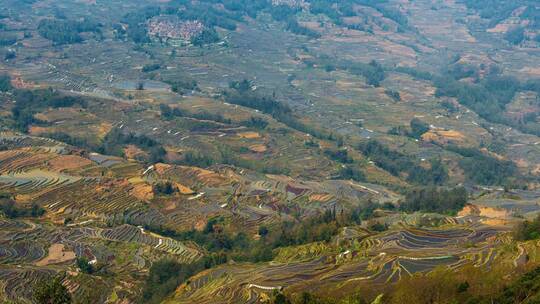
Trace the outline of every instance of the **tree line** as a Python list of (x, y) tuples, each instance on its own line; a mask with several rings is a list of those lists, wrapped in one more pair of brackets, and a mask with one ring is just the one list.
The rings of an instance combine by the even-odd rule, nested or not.
[(404, 200), (399, 205), (400, 210), (407, 212), (414, 212), (418, 211), (425, 212), (434, 212), (444, 214), (455, 214), (464, 207), (468, 200), (468, 194), (464, 187), (458, 187), (449, 189), (434, 187), (424, 187), (422, 188), (417, 188), (409, 191), (406, 195)]
[(37, 204), (25, 205), (16, 204), (12, 197), (8, 194), (4, 193), (0, 193), (0, 213), (1, 213), (8, 218), (29, 217), (38, 217), (42, 216), (45, 212), (45, 210)]
[(429, 168), (420, 165), (419, 161), (415, 158), (390, 149), (376, 140), (373, 139), (360, 143), (357, 148), (367, 157), (373, 161), (376, 165), (395, 176), (400, 176), (405, 175), (407, 180), (412, 183), (422, 185), (443, 185), (448, 179), (448, 173), (447, 169), (440, 159), (432, 159), (429, 164)]
[(478, 184), (489, 185), (504, 185), (510, 183), (518, 173), (517, 167), (512, 161), (500, 159), (497, 158), (474, 148), (467, 148), (451, 145), (445, 148), (460, 155), (463, 158), (459, 161), (459, 165), (463, 170), (468, 181)]
[(43, 37), (52, 41), (56, 45), (79, 43), (83, 41), (83, 39), (80, 33), (85, 32), (91, 32), (101, 36), (101, 29), (102, 25), (89, 19), (84, 19), (81, 21), (52, 19), (43, 19), (38, 26), (38, 33)]

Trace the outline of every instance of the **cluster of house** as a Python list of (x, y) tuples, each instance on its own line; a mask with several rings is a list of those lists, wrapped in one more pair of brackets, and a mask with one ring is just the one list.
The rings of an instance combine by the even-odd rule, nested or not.
[(148, 21), (148, 34), (151, 36), (164, 39), (180, 40), (186, 42), (190, 42), (191, 38), (200, 34), (201, 34), (204, 29), (204, 25), (198, 21), (184, 21), (169, 19), (157, 18), (153, 18)]
[(304, 8), (308, 5), (307, 4), (304, 0), (272, 0), (272, 4), (273, 6), (286, 5), (292, 7), (300, 7)]

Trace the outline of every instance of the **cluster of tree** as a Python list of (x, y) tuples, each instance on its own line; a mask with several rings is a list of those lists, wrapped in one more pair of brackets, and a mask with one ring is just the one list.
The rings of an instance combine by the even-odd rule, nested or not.
[(506, 40), (510, 43), (514, 45), (518, 45), (522, 43), (526, 38), (525, 32), (525, 28), (520, 26), (514, 28), (509, 30), (505, 33), (504, 38)]
[(252, 90), (252, 86), (250, 82), (246, 80), (238, 82), (233, 82), (229, 85), (232, 90), (225, 91), (223, 94), (226, 102), (258, 110), (273, 117), (278, 120), (285, 119), (291, 119), (292, 111), (289, 106), (274, 99), (274, 98), (259, 94), (258, 92)]
[(397, 101), (395, 102), (401, 101), (401, 97), (399, 92), (394, 90), (387, 89), (386, 91), (385, 89), (385, 94), (391, 98), (392, 100)]
[(300, 35), (306, 36), (313, 39), (320, 38), (321, 35), (317, 32), (304, 26), (300, 25), (296, 19), (297, 18), (291, 18), (287, 20), (286, 27), (287, 30), (295, 34)]
[(80, 33), (85, 32), (92, 32), (101, 35), (101, 24), (95, 22), (88, 19), (84, 19), (81, 21), (66, 20), (50, 19), (43, 19), (38, 26), (38, 31), (41, 36), (52, 41), (55, 45), (78, 43), (84, 41)]
[(538, 6), (534, 5), (529, 5), (523, 12), (521, 16), (521, 18), (529, 20), (530, 22), (528, 26), (533, 29), (536, 30), (540, 29), (540, 9)]
[(358, 63), (354, 63), (348, 66), (347, 68), (351, 73), (355, 74), (360, 75), (366, 78), (367, 83), (376, 87), (380, 87), (380, 82), (384, 80), (386, 76), (383, 67), (377, 62), (374, 60), (368, 64)]
[(472, 65), (468, 64), (462, 64), (457, 62), (461, 60), (461, 55), (458, 54), (452, 58), (452, 64), (447, 67), (445, 74), (457, 80), (468, 78), (472, 78), (478, 80), (480, 74), (476, 67)]
[(327, 1), (324, 0), (315, 0), (310, 2), (310, 12), (313, 14), (321, 14), (325, 15), (335, 24), (340, 26), (344, 25), (343, 18), (348, 17), (357, 16), (357, 12), (354, 8), (355, 5), (360, 5), (372, 7), (381, 13), (384, 17), (392, 20), (398, 24), (398, 30), (402, 31), (408, 28), (408, 18), (398, 10), (388, 6), (386, 1), (358, 0)]
[(150, 138), (143, 134), (127, 133), (122, 132), (120, 129), (112, 129), (105, 137), (101, 145), (98, 150), (100, 153), (112, 155), (123, 156), (123, 147), (127, 145), (134, 145), (150, 154), (147, 160), (152, 163), (163, 162), (166, 154), (166, 151), (160, 143)]
[(403, 174), (407, 175), (407, 180), (413, 183), (425, 185), (425, 184), (442, 185), (448, 178), (448, 173), (446, 168), (439, 159), (434, 159), (430, 161), (430, 167), (427, 169), (419, 164), (419, 162), (414, 158), (396, 151), (392, 150), (375, 140), (368, 140), (370, 141), (360, 143), (358, 148), (362, 153), (368, 157), (378, 166), (396, 176)]
[(145, 282), (143, 292), (143, 296), (144, 303), (159, 303), (182, 283), (195, 273), (197, 269), (195, 269), (194, 265), (188, 264), (183, 264), (171, 259), (165, 259), (154, 262), (150, 268), (149, 274)]
[(160, 107), (160, 113), (161, 117), (167, 120), (171, 120), (175, 118), (176, 117), (184, 117), (186, 116), (186, 112), (181, 109), (177, 107), (172, 108), (169, 106), (165, 104), (160, 104), (159, 109)]
[(407, 67), (401, 66), (394, 69), (397, 72), (406, 74), (411, 76), (417, 79), (424, 80), (432, 80), (434, 76), (430, 73), (425, 71), (421, 71), (411, 67)]
[(300, 12), (300, 8), (296, 7), (289, 6), (284, 4), (280, 4), (282, 5), (277, 5), (269, 8), (269, 12), (273, 19), (277, 21), (287, 21), (293, 19), (298, 12)]
[(178, 191), (178, 188), (175, 186), (169, 181), (166, 181), (162, 182), (158, 182), (153, 185), (153, 192), (158, 195), (171, 195)]
[(186, 90), (188, 91), (199, 90), (197, 81), (192, 79), (174, 79), (176, 80), (166, 82), (171, 85), (171, 88), (173, 92), (181, 94), (184, 94)]
[(430, 130), (430, 125), (417, 118), (413, 118), (410, 123), (409, 128), (402, 126), (394, 127), (388, 131), (389, 134), (402, 136), (406, 136), (418, 139), (420, 139), (422, 136), (424, 134)]
[(339, 149), (326, 149), (324, 150), (324, 154), (326, 155), (331, 159), (344, 164), (349, 164), (353, 162), (353, 160), (350, 156), (347, 149), (345, 148), (341, 148)]
[(511, 16), (512, 12), (520, 6), (520, 1), (506, 0), (461, 0), (468, 8), (473, 9), (479, 12), (480, 17), (491, 20), (489, 26), (493, 26), (505, 19)]
[(366, 83), (373, 86), (378, 87), (380, 86), (380, 82), (386, 78), (386, 74), (382, 65), (374, 60), (366, 64), (367, 63), (352, 62), (344, 60), (333, 59), (328, 56), (322, 56), (314, 60), (312, 59), (303, 60), (305, 61), (303, 62), (309, 66), (313, 66), (317, 64), (324, 67), (328, 71), (332, 71), (336, 69), (344, 70), (356, 75), (364, 77), (366, 79)]
[(434, 212), (446, 214), (454, 214), (465, 206), (468, 200), (468, 194), (464, 187), (458, 187), (451, 189), (446, 189), (434, 187), (422, 187), (424, 188), (413, 189), (407, 193), (404, 201), (400, 203), (400, 210), (407, 212), (413, 212), (417, 211), (428, 212)]
[(358, 168), (357, 166), (350, 165), (346, 165), (341, 169), (340, 169), (338, 177), (339, 179), (350, 180), (348, 179), (353, 180), (359, 182), (364, 182), (366, 181), (366, 177), (363, 171)]
[(226, 256), (222, 254), (216, 254), (212, 253), (204, 256), (204, 257), (197, 261), (189, 264), (181, 263), (174, 259), (166, 258), (153, 262), (143, 287), (142, 298), (143, 303), (154, 304), (160, 303), (169, 295), (181, 284), (187, 281), (190, 277), (203, 270), (222, 264), (226, 262)]
[(42, 137), (49, 138), (60, 141), (69, 145), (76, 146), (74, 147), (86, 148), (92, 150), (98, 148), (98, 146), (93, 145), (89, 143), (87, 139), (83, 138), (75, 137), (63, 132), (49, 132), (47, 133), (41, 133), (40, 136)]
[(205, 168), (210, 166), (214, 164), (215, 163), (214, 159), (210, 157), (200, 153), (191, 151), (189, 151), (185, 153), (184, 152), (182, 161), (179, 163), (189, 166), (195, 166)]
[(231, 31), (236, 30), (237, 22), (243, 22), (244, 12), (238, 11), (230, 11), (216, 8), (212, 3), (206, 3), (202, 1), (197, 3), (185, 1), (182, 5), (185, 9), (176, 11), (176, 14), (183, 20), (196, 20), (200, 21), (209, 28), (220, 27)]
[(204, 248), (210, 253), (223, 255), (225, 260), (259, 262), (272, 260), (274, 256), (273, 249), (289, 246), (305, 244), (315, 242), (328, 242), (339, 232), (340, 228), (353, 225), (357, 225), (373, 216), (374, 210), (380, 206), (368, 201), (365, 205), (356, 207), (349, 211), (327, 210), (321, 214), (314, 216), (293, 221), (283, 222), (276, 226), (272, 227), (261, 226), (259, 230), (260, 238), (256, 240), (250, 237), (244, 232), (236, 232), (231, 228), (226, 219), (220, 216), (209, 219), (206, 225), (201, 231), (193, 229), (193, 230), (179, 232), (159, 227), (146, 226), (146, 229), (184, 241), (192, 241)]
[(267, 127), (269, 123), (265, 119), (258, 117), (253, 117), (253, 116), (248, 120), (244, 121), (240, 123), (243, 126), (250, 128), (261, 129), (261, 130), (266, 128)]
[(459, 154), (464, 158), (459, 161), (460, 167), (464, 170), (467, 180), (478, 184), (489, 185), (503, 185), (508, 183), (512, 177), (518, 173), (517, 167), (512, 161), (502, 160), (474, 148), (464, 148), (451, 145), (447, 147), (447, 149)]
[[(220, 27), (229, 30), (235, 30), (238, 22), (245, 22), (244, 16), (255, 18), (263, 12), (270, 14), (274, 20), (286, 23), (286, 29), (296, 34), (317, 38), (320, 34), (299, 24), (295, 16), (302, 9), (282, 4), (277, 6), (267, 0), (242, 0), (238, 1), (228, 0), (207, 0), (194, 2), (190, 1), (176, 1), (169, 3), (164, 8), (154, 7), (149, 7), (139, 12), (127, 14), (121, 22), (128, 24), (127, 33), (122, 27), (116, 27), (115, 31), (122, 37), (126, 34), (136, 42), (141, 43), (150, 42), (144, 24), (146, 20), (160, 14), (176, 15), (182, 20), (196, 20), (202, 22), (207, 28), (202, 34), (192, 38), (192, 44), (201, 46), (219, 41), (219, 36), (213, 28)], [(333, 21), (342, 25), (341, 17), (355, 15), (352, 8), (353, 0), (342, 5), (338, 3), (338, 12), (324, 1), (314, 1), (311, 5), (313, 11), (331, 16)], [(224, 9), (214, 5), (219, 3)]]
[(343, 24), (342, 17), (357, 15), (353, 10), (350, 2), (343, 1), (341, 5), (335, 5), (334, 1), (315, 0), (310, 2), (310, 12), (313, 14), (321, 14), (325, 15), (335, 24), (339, 25)]
[(236, 232), (232, 230), (226, 219), (220, 216), (209, 219), (205, 226), (202, 230), (193, 230), (178, 232), (161, 227), (145, 226), (146, 230), (153, 231), (183, 241), (193, 241), (205, 249), (208, 253), (204, 258), (191, 264), (182, 264), (172, 260), (163, 260), (153, 263), (143, 291), (143, 298), (146, 303), (158, 303), (173, 291), (183, 282), (193, 275), (203, 270), (225, 263), (230, 260), (239, 261), (260, 262), (273, 260), (274, 254), (273, 249), (286, 246), (299, 245), (314, 242), (329, 242), (339, 231), (342, 227), (359, 224), (364, 220), (372, 218), (374, 211), (380, 206), (368, 201), (364, 206), (354, 208), (349, 212), (329, 210), (317, 216), (295, 221), (282, 223), (272, 228), (261, 226), (258, 232), (260, 238), (256, 239), (251, 238), (244, 232)]
[(251, 159), (244, 158), (240, 156), (242, 153), (246, 152), (244, 147), (233, 147), (222, 145), (217, 146), (219, 153), (219, 160), (215, 162), (244, 168), (249, 169), (267, 174), (283, 174), (287, 175), (290, 174), (290, 169), (287, 165), (276, 162), (267, 163)]
[[(360, 169), (360, 165), (350, 156), (348, 148), (342, 148), (328, 148), (324, 150), (324, 154), (329, 158), (337, 162), (341, 163), (341, 167), (336, 178), (340, 179), (351, 180), (362, 182), (366, 181), (364, 172)], [(319, 145), (313, 142), (309, 143), (307, 144), (315, 144), (315, 148)], [(338, 147), (339, 147), (341, 142), (338, 139)]]
[(15, 50), (7, 50), (4, 56), (4, 60), (8, 61), (9, 60), (15, 59), (17, 56), (17, 54)]
[(398, 32), (402, 32), (410, 28), (409, 22), (407, 16), (403, 14), (400, 10), (390, 6), (388, 1), (363, 0), (352, 0), (357, 4), (363, 5), (365, 6), (369, 6), (379, 11), (382, 15), (382, 16), (395, 22), (398, 26)]
[(522, 303), (527, 304), (531, 304), (540, 302), (540, 267), (538, 267), (533, 270), (526, 273), (517, 280), (508, 286), (504, 288), (502, 292), (493, 303), (504, 304)]
[(540, 26), (540, 10), (537, 5), (537, 2), (533, 0), (460, 0), (469, 8), (477, 11), (482, 18), (489, 20), (488, 27), (493, 27), (504, 20), (512, 16), (513, 12), (517, 9), (521, 7), (525, 8), (523, 12), (520, 16), (523, 20), (527, 20), (527, 26), (533, 29), (538, 29)]
[(538, 78), (536, 79), (532, 79), (528, 80), (524, 85), (523, 83), (523, 89), (536, 92), (538, 94), (540, 94), (540, 79)]
[(182, 159), (175, 162), (175, 163), (184, 165), (201, 167), (205, 168), (217, 163), (221, 164), (225, 164), (248, 169), (267, 174), (289, 174), (291, 169), (275, 162), (269, 163), (243, 158), (240, 155), (248, 150), (243, 147), (229, 147), (224, 145), (218, 144), (216, 153), (203, 153), (196, 151), (189, 151), (183, 154)]
[(201, 47), (208, 44), (212, 44), (220, 41), (220, 39), (219, 35), (215, 29), (211, 28), (206, 28), (208, 29), (204, 29), (201, 33), (197, 35), (192, 37), (190, 42), (194, 45), (197, 46)]
[[(162, 12), (168, 14), (175, 14), (184, 20), (197, 20), (201, 21), (210, 28), (217, 26), (230, 30), (235, 30), (237, 22), (245, 22), (244, 16), (255, 18), (261, 13), (267, 13), (271, 15), (273, 19), (279, 22), (285, 22), (287, 30), (297, 34), (304, 35), (315, 38), (320, 36), (317, 32), (302, 26), (298, 22), (296, 16), (302, 9), (298, 7), (283, 4), (275, 5), (271, 1), (265, 0), (206, 0), (197, 2), (185, 1), (177, 1), (170, 3)], [(401, 27), (407, 26), (407, 18), (398, 11), (379, 1), (362, 0), (328, 1), (314, 0), (310, 2), (310, 12), (314, 14), (321, 14), (325, 15), (334, 23), (338, 25), (344, 25), (342, 18), (357, 15), (353, 5), (359, 4), (371, 6), (379, 11), (385, 17), (393, 20), (398, 23)], [(224, 9), (217, 8), (214, 4), (221, 4)], [(182, 6), (181, 10), (177, 9)]]
[(142, 72), (146, 73), (155, 71), (160, 69), (161, 67), (162, 66), (158, 63), (153, 63), (155, 64), (148, 64), (143, 66), (142, 68)]
[(343, 299), (335, 298), (322, 297), (308, 292), (303, 292), (297, 295), (293, 294), (291, 295), (287, 295), (280, 291), (275, 291), (272, 295), (271, 299), (269, 304), (369, 304), (361, 296), (357, 295), (350, 296)]
[(231, 119), (226, 118), (219, 114), (210, 113), (205, 111), (201, 112), (195, 113), (188, 112), (176, 107), (172, 108), (165, 104), (160, 104), (160, 109), (161, 115), (164, 119), (168, 120), (172, 120), (176, 117), (185, 117), (192, 118), (200, 120), (206, 120), (211, 121), (228, 124), (232, 123)]
[(319, 38), (320, 34), (315, 31), (305, 27), (299, 24), (295, 15), (302, 10), (298, 7), (294, 7), (283, 4), (280, 5), (274, 6), (270, 5), (266, 11), (268, 11), (274, 20), (286, 23), (286, 29), (291, 32), (298, 35), (304, 35), (311, 38)]
[(270, 7), (267, 0), (224, 0), (220, 1), (226, 9), (235, 12), (241, 12), (252, 18), (256, 18), (259, 12)]
[[(540, 81), (533, 79), (521, 84), (515, 77), (500, 75), (500, 69), (495, 66), (491, 67), (488, 75), (481, 79), (480, 74), (475, 67), (463, 65), (455, 62), (459, 61), (459, 56), (457, 56), (454, 63), (448, 67), (443, 76), (435, 76), (431, 73), (405, 67), (399, 67), (393, 70), (410, 75), (418, 79), (432, 81), (437, 88), (436, 95), (441, 96), (455, 97), (459, 103), (470, 108), (482, 117), (488, 121), (505, 124), (516, 128), (525, 133), (540, 134), (540, 127), (536, 122), (539, 113), (531, 113), (519, 119), (511, 119), (505, 115), (506, 105), (512, 101), (515, 93), (521, 90), (528, 90), (540, 92)], [(455, 111), (458, 109), (452, 104), (448, 102), (442, 105), (446, 107), (451, 111)], [(474, 83), (459, 81), (464, 78), (472, 78)]]
[(516, 226), (515, 233), (515, 238), (518, 240), (522, 241), (538, 239), (540, 238), (540, 216), (537, 216), (536, 218), (530, 221), (526, 220), (520, 223)]
[(441, 96), (455, 97), (462, 104), (472, 109), (487, 120), (498, 122), (502, 122), (503, 118), (501, 115), (506, 105), (511, 102), (515, 94), (520, 87), (520, 83), (515, 78), (507, 76), (490, 75), (477, 84), (471, 84), (459, 81), (459, 77), (464, 76), (462, 75), (457, 78), (452, 77), (437, 78), (434, 82), (437, 88), (436, 95)]
[(69, 96), (63, 95), (51, 89), (46, 89), (42, 90), (14, 90), (14, 98), (17, 102), (11, 111), (14, 122), (14, 127), (24, 132), (26, 132), (29, 125), (33, 123), (42, 123), (35, 118), (33, 115), (48, 107), (58, 108), (61, 107), (69, 107), (77, 105), (84, 108), (87, 107), (87, 103), (85, 99), (81, 97)]
[(16, 43), (17, 41), (17, 37), (15, 34), (4, 32), (0, 32), (0, 46), (10, 46)]
[(430, 130), (430, 126), (426, 123), (417, 118), (412, 119), (410, 123), (411, 133), (408, 135), (414, 138), (421, 138), (422, 135)]
[(76, 259), (76, 264), (80, 271), (87, 274), (93, 274), (95, 270), (94, 267), (86, 257), (80, 257)]
[[(450, 73), (445, 76), (436, 78), (434, 83), (437, 88), (436, 96), (442, 96), (455, 97), (459, 103), (471, 109), (484, 119), (491, 122), (504, 124), (515, 127), (524, 132), (535, 134), (540, 134), (540, 129), (537, 125), (531, 124), (527, 124), (527, 120), (517, 120), (511, 119), (505, 116), (506, 105), (512, 101), (515, 94), (520, 90), (527, 89), (529, 85), (520, 83), (515, 77), (509, 76), (502, 76), (495, 73), (492, 73), (481, 80), (477, 79), (476, 83), (470, 83), (459, 81), (462, 75), (458, 76)], [(534, 114), (533, 119), (538, 115)]]
[(377, 8), (378, 10), (384, 17), (392, 20), (398, 24), (398, 32), (402, 32), (409, 27), (408, 20), (407, 16), (403, 15), (399, 10), (392, 8), (382, 6), (378, 6)]
[(116, 33), (117, 37), (122, 38), (126, 36), (130, 39), (139, 44), (148, 43), (151, 41), (148, 35), (146, 21), (153, 17), (158, 16), (161, 12), (161, 7), (149, 6), (133, 12), (131, 12), (123, 16), (121, 20), (122, 23), (126, 24), (125, 28), (121, 25), (114, 26)]
[(62, 276), (58, 275), (51, 278), (46, 278), (41, 280), (36, 283), (32, 290), (33, 299), (36, 303), (53, 304), (68, 304), (72, 303), (72, 298), (67, 288), (62, 283)]
[(335, 140), (336, 136), (332, 133), (328, 133), (325, 131), (315, 129), (299, 121), (294, 115), (291, 108), (287, 104), (279, 102), (275, 99), (275, 95), (270, 97), (259, 93), (258, 91), (253, 90), (253, 86), (251, 82), (245, 79), (241, 81), (234, 81), (229, 84), (230, 90), (224, 92), (223, 95), (226, 102), (251, 108), (270, 115), (275, 119), (291, 128), (311, 135), (321, 139)]
[(12, 88), (11, 82), (11, 78), (9, 75), (5, 74), (0, 74), (0, 92), (6, 92), (11, 90)]
[(6, 194), (0, 193), (0, 212), (5, 216), (9, 218), (26, 217), (38, 217), (42, 216), (45, 212), (43, 208), (36, 204), (32, 204), (31, 206), (19, 206), (10, 196)]

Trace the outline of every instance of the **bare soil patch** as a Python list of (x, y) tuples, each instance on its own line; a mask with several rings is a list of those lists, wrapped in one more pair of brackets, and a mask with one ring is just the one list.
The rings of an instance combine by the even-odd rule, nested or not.
[(76, 254), (72, 251), (64, 251), (64, 245), (56, 243), (51, 245), (49, 249), (49, 253), (47, 257), (37, 262), (36, 261), (36, 266), (44, 266), (66, 262), (76, 259)]

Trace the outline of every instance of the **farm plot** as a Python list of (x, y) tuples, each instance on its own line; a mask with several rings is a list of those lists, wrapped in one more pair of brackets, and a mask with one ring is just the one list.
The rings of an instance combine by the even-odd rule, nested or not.
[(58, 152), (63, 151), (66, 145), (52, 139), (22, 135), (10, 132), (0, 132), (0, 146), (8, 150), (14, 150), (26, 147), (32, 147), (40, 150), (38, 151)]
[(58, 187), (66, 186), (81, 180), (81, 178), (57, 173), (38, 170), (34, 170), (30, 171), (4, 175), (0, 175), (0, 190), (9, 191), (21, 195), (36, 193), (45, 189), (47, 190), (51, 190)]
[(0, 152), (0, 174), (14, 174), (38, 168), (44, 165), (42, 164), (54, 156), (49, 154), (44, 153), (36, 154), (38, 153), (33, 153), (27, 149), (20, 149), (18, 150), (12, 150), (4, 151)]
[(0, 263), (5, 264), (14, 264), (29, 263), (37, 261), (44, 257), (46, 254), (45, 249), (41, 245), (36, 242), (32, 241), (20, 241), (16, 242), (12, 242), (8, 243), (4, 242), (0, 245)]
[(144, 203), (129, 195), (126, 187), (108, 187), (104, 188), (105, 185), (101, 184), (94, 179), (82, 179), (75, 182), (60, 187), (50, 191), (36, 198), (36, 201), (52, 212), (59, 214), (84, 214), (96, 216), (106, 217), (139, 207)]
[(19, 301), (22, 299), (30, 299), (33, 291), (29, 286), (32, 286), (39, 281), (51, 276), (54, 272), (46, 269), (24, 268), (16, 268), (9, 266), (0, 266), (0, 281), (3, 282), (3, 290), (0, 291), (2, 297), (12, 301)]
[(201, 257), (201, 253), (196, 249), (187, 246), (179, 242), (169, 238), (159, 236), (155, 234), (147, 232), (142, 228), (135, 227), (130, 225), (123, 225), (110, 229), (104, 229), (91, 232), (94, 237), (102, 238), (107, 240), (123, 242), (131, 242), (148, 246), (158, 250), (173, 254), (185, 262), (191, 262)]
[[(223, 266), (202, 273), (193, 277), (189, 284), (181, 286), (174, 299), (174, 303), (188, 303), (192, 301), (199, 303), (223, 303), (253, 301), (255, 303), (273, 290), (285, 287), (289, 290), (317, 290), (317, 286), (325, 284), (336, 284), (343, 287), (364, 284), (377, 288), (397, 282), (402, 278), (418, 272), (428, 272), (438, 267), (456, 268), (471, 263), (480, 267), (488, 267), (497, 257), (497, 243), (490, 244), (488, 240), (501, 230), (491, 230), (487, 227), (458, 227), (438, 230), (406, 227), (381, 235), (368, 236), (360, 242), (361, 246), (338, 254), (330, 248), (307, 245), (280, 251), (279, 259), (269, 264), (251, 265), (244, 268), (237, 265)], [(460, 245), (471, 239), (475, 239), (477, 243), (486, 245), (468, 249)], [(299, 253), (292, 258), (287, 253), (295, 252)], [(366, 234), (353, 234), (363, 238)]]

